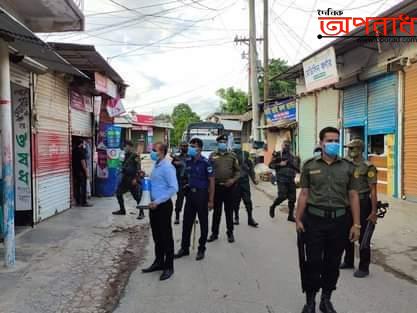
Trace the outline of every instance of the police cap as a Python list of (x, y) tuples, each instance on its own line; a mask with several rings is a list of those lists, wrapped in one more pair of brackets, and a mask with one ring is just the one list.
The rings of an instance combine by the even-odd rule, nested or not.
[(223, 141), (227, 141), (228, 139), (227, 135), (223, 134), (223, 135), (218, 136), (216, 140), (218, 142)]
[(350, 148), (359, 148), (363, 149), (364, 145), (363, 141), (360, 139), (354, 139), (350, 141), (345, 147)]

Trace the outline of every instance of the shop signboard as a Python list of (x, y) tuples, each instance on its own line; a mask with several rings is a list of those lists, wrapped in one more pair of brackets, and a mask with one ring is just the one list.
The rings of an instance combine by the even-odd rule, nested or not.
[(265, 108), (264, 113), (265, 111), (266, 122), (268, 126), (277, 124), (283, 121), (296, 121), (296, 107), (294, 99), (290, 99), (282, 102), (277, 101), (268, 103)]

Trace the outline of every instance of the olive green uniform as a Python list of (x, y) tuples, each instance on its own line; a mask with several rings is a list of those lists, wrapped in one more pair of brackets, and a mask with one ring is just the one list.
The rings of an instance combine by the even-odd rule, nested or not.
[[(209, 157), (214, 167), (215, 177), (215, 185), (214, 208), (212, 223), (212, 237), (218, 237), (223, 205), (224, 203), (224, 209), (226, 218), (227, 230), (228, 235), (233, 234), (233, 211), (235, 199), (237, 196), (237, 186), (240, 176), (240, 168), (238, 160), (235, 154), (231, 152), (219, 153), (221, 152), (215, 152)], [(227, 188), (224, 184), (230, 179), (234, 179), (236, 183), (232, 186)]]
[(124, 203), (123, 194), (130, 190), (133, 197), (139, 205), (141, 194), (139, 186), (132, 183), (135, 178), (138, 179), (138, 174), (141, 169), (140, 157), (135, 153), (129, 152), (125, 154), (125, 160), (123, 161), (121, 169), (122, 177), (117, 189), (116, 194), (118, 202), (120, 207), (120, 211), (126, 212)]
[(354, 176), (354, 164), (346, 159), (338, 158), (331, 164), (326, 163), (320, 155), (307, 161), (304, 165), (301, 174), (301, 187), (308, 189), (307, 205), (303, 219), (305, 230), (303, 237), (306, 247), (307, 263), (304, 280), (305, 292), (314, 293), (321, 289), (325, 292), (335, 291), (339, 273), (339, 265), (348, 234), (349, 223), (346, 212), (349, 205), (349, 191), (358, 189), (357, 181)]
[[(372, 205), (370, 197), (370, 185), (377, 184), (377, 168), (366, 160), (363, 160), (358, 163), (354, 163), (355, 167), (354, 176), (358, 182), (358, 186), (360, 202), (360, 218), (362, 227), (359, 242), (361, 243), (366, 229), (367, 219), (372, 211)], [(360, 250), (360, 257), (359, 270), (366, 272), (368, 272), (371, 259), (371, 252), (369, 247)], [(347, 245), (345, 251), (344, 266), (354, 267), (354, 244), (347, 240)]]

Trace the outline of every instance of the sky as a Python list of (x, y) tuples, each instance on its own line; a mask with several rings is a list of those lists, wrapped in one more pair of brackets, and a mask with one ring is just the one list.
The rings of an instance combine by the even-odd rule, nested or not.
[[(170, 114), (175, 106), (180, 103), (188, 103), (202, 118), (217, 111), (220, 106), (220, 100), (216, 95), (216, 91), (221, 88), (234, 87), (247, 91), (248, 81), (247, 48), (245, 44), (237, 45), (234, 41), (236, 35), (240, 38), (248, 37), (249, 29), (248, 0), (84, 0), (84, 11), (87, 29), (83, 32), (52, 34), (41, 36), (48, 41), (67, 42), (95, 45), (100, 53), (123, 78), (129, 86), (123, 103), (128, 110), (134, 110), (138, 113), (157, 115), (163, 113)], [(287, 60), (290, 65), (295, 64), (308, 55), (327, 43), (329, 39), (316, 39), (320, 31), (316, 10), (331, 8), (344, 11), (344, 16), (362, 17), (375, 15), (402, 1), (395, 0), (269, 0), (270, 12), (269, 22), (270, 58), (279, 58)], [(256, 0), (257, 37), (262, 38), (263, 10), (263, 0)], [(262, 43), (257, 48), (260, 61), (263, 54)]]

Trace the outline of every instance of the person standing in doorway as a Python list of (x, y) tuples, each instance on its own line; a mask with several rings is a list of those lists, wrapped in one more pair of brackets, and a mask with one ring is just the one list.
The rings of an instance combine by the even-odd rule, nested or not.
[(160, 277), (161, 281), (169, 279), (174, 273), (174, 243), (171, 218), (172, 220), (173, 204), (171, 199), (178, 191), (178, 185), (175, 168), (166, 157), (168, 150), (167, 145), (160, 143), (156, 143), (151, 153), (151, 158), (155, 163), (151, 176), (151, 198), (152, 202), (149, 205), (150, 213), (149, 215), (155, 249), (155, 259), (151, 266), (142, 270), (143, 274), (161, 270), (163, 271)]
[[(134, 152), (133, 147), (133, 143), (128, 140), (125, 143), (125, 157), (121, 169), (121, 173), (122, 177), (117, 189), (116, 194), (120, 209), (112, 213), (115, 215), (126, 215), (126, 210), (123, 196), (126, 192), (130, 191), (130, 192), (138, 205), (140, 201), (139, 194), (139, 175), (141, 168), (140, 157)], [(144, 213), (142, 208), (139, 214), (139, 218), (142, 219), (144, 218)]]
[(186, 142), (182, 142), (180, 146), (180, 154), (173, 157), (173, 164), (176, 169), (176, 172), (179, 189), (175, 205), (175, 219), (174, 224), (180, 224), (180, 214), (182, 210), (184, 202), (185, 196), (184, 190), (184, 186), (186, 182), (185, 170), (186, 166), (186, 162), (189, 158), (187, 154), (188, 149), (188, 145)]
[(237, 186), (240, 176), (240, 168), (239, 163), (235, 154), (227, 150), (227, 144), (228, 140), (226, 135), (222, 135), (217, 138), (218, 146), (218, 150), (210, 155), (210, 159), (214, 166), (215, 178), (215, 186), (214, 209), (212, 223), (212, 232), (208, 240), (209, 243), (218, 239), (221, 217), (224, 203), (224, 209), (226, 217), (227, 231), (228, 242), (232, 244), (235, 240), (233, 232), (234, 228), (233, 221), (233, 211), (237, 195)]
[(288, 216), (288, 221), (295, 222), (294, 215), (294, 211), (296, 199), (296, 187), (295, 178), (297, 173), (299, 173), (300, 161), (298, 157), (291, 153), (291, 141), (286, 140), (282, 143), (281, 150), (273, 154), (273, 158), (269, 166), (272, 169), (276, 171), (276, 176), (278, 188), (278, 196), (270, 207), (269, 214), (271, 218), (275, 218), (275, 208), (288, 198), (288, 207), (289, 211)]
[[(298, 199), (296, 215), (296, 229), (305, 247), (306, 258), (304, 270), (301, 269), (303, 289), (306, 294), (307, 302), (303, 309), (302, 313), (315, 313), (315, 303), (316, 293), (322, 289), (320, 309), (324, 313), (336, 313), (331, 300), (332, 293), (336, 288), (339, 275), (339, 268), (342, 255), (348, 237), (353, 242), (359, 239), (361, 226), (360, 221), (358, 183), (354, 175), (355, 168), (352, 162), (339, 157), (340, 146), (339, 141), (340, 134), (338, 129), (331, 127), (326, 127), (320, 131), (320, 143), (322, 147), (322, 155), (307, 160), (303, 167), (301, 175), (301, 191)], [(350, 222), (347, 216), (347, 211), (350, 206), (353, 218), (353, 227)]]
[(77, 206), (89, 207), (93, 206), (87, 202), (87, 180), (89, 177), (89, 173), (87, 165), (87, 151), (84, 144), (83, 140), (77, 139), (75, 142), (75, 146), (72, 152), (72, 163), (74, 186), (74, 195), (76, 202)]
[[(364, 142), (360, 139), (354, 139), (347, 145), (349, 158), (352, 160), (355, 166), (355, 170), (354, 174), (359, 182), (360, 214), (360, 219), (362, 227), (359, 241), (361, 244), (365, 232), (368, 221), (369, 221), (376, 225), (377, 219), (377, 205), (378, 201), (377, 190), (377, 168), (363, 158)], [(358, 271), (355, 271), (354, 276), (358, 278), (363, 278), (369, 275), (369, 268), (371, 260), (371, 252), (370, 247), (365, 247), (360, 250), (360, 259)], [(354, 269), (354, 244), (348, 241), (345, 251), (345, 257), (341, 269)]]
[(258, 227), (258, 224), (253, 217), (253, 204), (251, 199), (250, 178), (254, 184), (257, 185), (259, 184), (255, 176), (255, 172), (253, 162), (249, 158), (249, 153), (240, 149), (235, 149), (234, 152), (237, 156), (240, 167), (240, 178), (239, 178), (236, 202), (234, 209), (235, 216), (234, 223), (235, 225), (239, 225), (239, 216), (240, 204), (242, 199), (247, 211), (248, 221), (248, 225), (254, 227)]
[(198, 250), (196, 258), (197, 261), (202, 260), (205, 256), (207, 236), (208, 236), (208, 210), (213, 209), (214, 201), (214, 193), (215, 185), (214, 170), (210, 161), (201, 155), (203, 145), (203, 141), (198, 138), (193, 138), (190, 142), (190, 146), (188, 149), (188, 155), (190, 158), (186, 163), (186, 176), (188, 177), (186, 203), (184, 211), (184, 218), (182, 234), (181, 247), (175, 257), (178, 258), (189, 255), (190, 239), (193, 226), (195, 222), (196, 215), (198, 215), (200, 230), (200, 236)]

